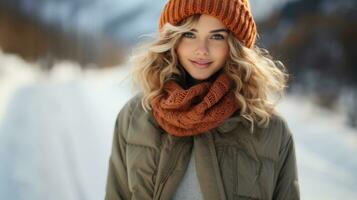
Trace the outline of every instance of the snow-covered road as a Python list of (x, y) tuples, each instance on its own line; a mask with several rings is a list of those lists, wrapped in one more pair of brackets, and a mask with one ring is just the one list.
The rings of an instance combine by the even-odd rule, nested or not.
[(288, 96), (279, 106), (280, 112), (285, 116), (294, 135), (295, 140), (302, 199), (315, 200), (335, 200), (337, 199), (352, 200), (357, 198), (357, 131), (346, 126), (344, 120), (344, 116), (317, 107), (306, 98), (295, 96)]
[[(120, 81), (127, 70), (119, 69), (113, 69), (102, 74), (94, 72), (88, 72), (86, 78), (79, 78), (61, 81), (38, 81), (19, 88), (14, 92), (4, 113), (0, 128), (0, 199), (15, 200), (25, 199), (78, 200), (103, 199), (108, 157), (110, 152), (111, 142), (115, 117), (121, 107), (131, 97), (128, 84), (124, 88)], [(115, 75), (118, 81), (112, 80)]]
[[(33, 81), (16, 88), (7, 102), (0, 122), (0, 199), (13, 200), (38, 200), (42, 199), (61, 200), (92, 200), (103, 199), (104, 193), (107, 166), (115, 117), (121, 107), (132, 95), (130, 91), (128, 80), (121, 81), (127, 74), (127, 70), (123, 68), (115, 68), (99, 71), (88, 71), (64, 80), (56, 78)], [(357, 132), (345, 125), (341, 116), (322, 109), (317, 108), (306, 98), (292, 95), (286, 97), (278, 107), (286, 118), (295, 137), (302, 199), (313, 200), (330, 200), (338, 199), (351, 200), (357, 198)]]

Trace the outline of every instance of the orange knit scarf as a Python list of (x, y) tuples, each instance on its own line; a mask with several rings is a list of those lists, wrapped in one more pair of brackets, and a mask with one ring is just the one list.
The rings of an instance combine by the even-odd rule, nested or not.
[(200, 134), (216, 127), (235, 112), (239, 108), (239, 104), (232, 90), (233, 81), (231, 79), (227, 74), (221, 73), (213, 83), (209, 82), (205, 82), (199, 83), (185, 90), (176, 82), (172, 80), (167, 81), (164, 85), (165, 94), (155, 98), (151, 101), (152, 111), (154, 117), (159, 125), (168, 133), (175, 136), (191, 136)]

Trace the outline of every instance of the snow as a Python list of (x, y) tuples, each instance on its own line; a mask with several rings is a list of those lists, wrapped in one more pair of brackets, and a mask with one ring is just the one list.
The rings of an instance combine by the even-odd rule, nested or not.
[[(77, 64), (64, 61), (56, 64), (55, 69), (48, 72), (41, 71), (39, 66), (35, 63), (28, 63), (12, 55), (5, 54), (0, 52), (0, 161), (0, 199), (12, 200), (29, 199), (73, 200), (84, 199), (104, 199), (104, 194), (108, 160), (110, 153), (111, 143), (115, 117), (120, 109), (129, 98), (134, 95), (130, 89), (129, 66), (125, 65), (112, 68), (81, 70)], [(357, 160), (355, 154), (357, 147), (357, 131), (345, 125), (345, 119), (343, 113), (335, 113), (316, 107), (309, 98), (297, 94), (287, 96), (279, 105), (278, 109), (286, 118), (295, 140), (302, 199), (323, 200), (338, 199), (353, 200), (357, 195)]]
[(357, 186), (357, 158), (355, 154), (357, 151), (357, 131), (345, 125), (345, 115), (342, 113), (336, 113), (316, 107), (307, 97), (293, 95), (287, 97), (279, 106), (280, 112), (286, 117), (295, 139), (296, 143), (297, 158), (299, 166), (300, 183), (302, 195), (302, 199), (355, 199), (357, 193), (355, 189)]
[[(9, 70), (13, 63), (6, 63), (7, 55), (1, 55), (2, 63), (1, 67), (7, 74), (3, 75), (8, 79), (0, 81), (9, 83), (5, 86), (9, 94), (5, 95), (7, 100), (1, 99), (1, 104), (4, 110), (0, 130), (0, 158), (2, 162), (0, 166), (0, 199), (69, 199), (103, 199), (107, 168), (107, 163), (110, 151), (114, 122), (116, 116), (120, 108), (132, 96), (128, 81), (123, 80), (127, 75), (128, 69), (124, 67), (102, 70), (89, 70), (81, 72), (75, 64), (66, 62), (58, 63), (53, 71), (47, 72), (39, 72), (36, 76), (28, 72), (29, 79), (26, 83), (15, 74), (15, 69)], [(17, 73), (21, 74), (30, 67), (37, 64), (27, 65), (18, 61)], [(2, 92), (4, 87), (2, 83), (0, 88)]]

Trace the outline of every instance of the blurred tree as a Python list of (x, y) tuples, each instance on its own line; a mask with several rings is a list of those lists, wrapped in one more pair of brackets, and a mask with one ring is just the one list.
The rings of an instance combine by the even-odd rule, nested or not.
[[(261, 43), (271, 50), (272, 54), (274, 54), (284, 62), (294, 76), (295, 83), (306, 84), (314, 80), (321, 84), (313, 84), (317, 87), (324, 85), (332, 85), (330, 89), (335, 90), (335, 87), (352, 85), (357, 87), (357, 70), (355, 66), (357, 65), (357, 52), (355, 48), (357, 45), (357, 2), (346, 0), (339, 1), (323, 0), (301, 0), (288, 3), (280, 12), (278, 12), (259, 25), (262, 38)], [(315, 77), (311, 81), (309, 73), (313, 73)], [(329, 8), (333, 5), (333, 9)]]
[(65, 32), (49, 26), (46, 26), (16, 10), (8, 7), (2, 7), (0, 2), (0, 47), (5, 52), (18, 54), (29, 61), (40, 61), (44, 68), (51, 68), (53, 64), (56, 60), (71, 60), (80, 64), (84, 67), (89, 65), (102, 66), (111, 66), (120, 64), (124, 59), (126, 52), (119, 42), (111, 40), (108, 38), (98, 37), (88, 34), (79, 34), (76, 32)]

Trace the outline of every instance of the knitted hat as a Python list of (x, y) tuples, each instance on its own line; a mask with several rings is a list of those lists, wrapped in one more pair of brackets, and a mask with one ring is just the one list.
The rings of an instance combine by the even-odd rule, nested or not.
[(168, 0), (160, 16), (159, 29), (163, 27), (165, 23), (169, 23), (173, 25), (177, 25), (180, 21), (192, 15), (197, 14), (205, 14), (209, 15), (214, 16), (221, 20), (226, 26), (246, 47), (250, 48), (254, 45), (256, 38), (257, 32), (255, 23), (251, 13), (249, 4), (248, 0)]

